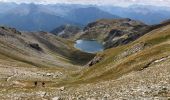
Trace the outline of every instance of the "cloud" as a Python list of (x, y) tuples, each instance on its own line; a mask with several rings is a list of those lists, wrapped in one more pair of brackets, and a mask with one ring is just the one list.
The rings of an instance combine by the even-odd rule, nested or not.
[(170, 0), (0, 0), (1, 1), (5, 2), (9, 2), (24, 3), (32, 3), (30, 2), (39, 3), (47, 4), (56, 3), (67, 3), (71, 4), (69, 3), (73, 4), (71, 3), (76, 4), (90, 4), (105, 5), (121, 5), (125, 6), (123, 5), (139, 4), (155, 5), (158, 6), (170, 6)]

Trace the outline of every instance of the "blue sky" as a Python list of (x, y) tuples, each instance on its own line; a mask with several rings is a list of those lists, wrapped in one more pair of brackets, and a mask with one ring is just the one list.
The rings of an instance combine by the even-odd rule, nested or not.
[(116, 5), (127, 6), (133, 4), (143, 4), (148, 5), (163, 6), (169, 6), (170, 8), (170, 0), (0, 0), (0, 1), (5, 2), (9, 2), (24, 3), (22, 2), (27, 3), (32, 3), (30, 2), (39, 3), (47, 4), (60, 3), (64, 3), (79, 4), (91, 4), (106, 5)]

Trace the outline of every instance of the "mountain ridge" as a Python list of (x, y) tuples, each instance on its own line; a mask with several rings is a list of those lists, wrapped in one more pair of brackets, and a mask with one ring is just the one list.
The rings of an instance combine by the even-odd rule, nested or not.
[[(31, 3), (32, 4), (18, 4), (13, 7), (9, 7), (7, 11), (4, 11), (4, 13), (0, 13), (0, 24), (17, 28), (18, 30), (27, 31), (48, 31), (48, 32), (61, 25), (66, 24), (71, 24), (78, 25), (80, 26), (85, 25), (93, 20), (97, 20), (95, 19), (106, 17), (106, 18), (110, 17), (111, 18), (115, 18), (115, 16), (111, 14), (101, 10), (95, 7), (91, 7), (90, 11), (92, 12), (90, 14), (88, 8), (90, 7), (88, 6), (76, 6), (71, 8), (70, 9), (71, 5), (64, 6), (52, 5), (43, 5)], [(82, 16), (79, 14), (81, 9), (87, 13)], [(3, 7), (2, 10), (4, 9)]]

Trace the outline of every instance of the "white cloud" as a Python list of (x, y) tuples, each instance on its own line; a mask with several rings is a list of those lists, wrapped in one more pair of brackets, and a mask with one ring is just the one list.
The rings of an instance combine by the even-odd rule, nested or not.
[(103, 4), (107, 5), (105, 4), (110, 5), (123, 5), (138, 4), (145, 4), (150, 5), (165, 6), (170, 6), (170, 0), (0, 0), (1, 1), (7, 2), (11, 2), (24, 3), (22, 2), (27, 3), (32, 3), (30, 2), (39, 3), (43, 3), (47, 4), (56, 3), (72, 3), (76, 4), (74, 3), (79, 4), (94, 4), (105, 5)]

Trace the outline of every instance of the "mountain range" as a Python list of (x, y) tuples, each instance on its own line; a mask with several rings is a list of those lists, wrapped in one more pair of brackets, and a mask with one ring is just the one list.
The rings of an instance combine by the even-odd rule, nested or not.
[(96, 20), (104, 18), (111, 18), (109, 19), (116, 18), (130, 18), (136, 20), (138, 20), (150, 25), (151, 24), (157, 24), (164, 20), (170, 18), (170, 8), (166, 7), (161, 7), (146, 5), (134, 5), (126, 7), (106, 6), (89, 5), (73, 4), (46, 4), (48, 5), (40, 4), (33, 4), (35, 3), (27, 4), (23, 3), (19, 4), (13, 3), (8, 3), (0, 2), (0, 25), (8, 26), (17, 28), (18, 30), (25, 31), (47, 31), (49, 32), (62, 25), (69, 24), (80, 26), (80, 27), (85, 26), (89, 23)]
[[(101, 10), (95, 7), (82, 6), (68, 5), (41, 5), (35, 4), (31, 3), (33, 4), (23, 4), (15, 5), (15, 7), (9, 7), (7, 11), (0, 13), (0, 24), (3, 25), (14, 27), (20, 30), (27, 31), (50, 31), (57, 27), (61, 25), (68, 24), (72, 24), (81, 26), (85, 25), (90, 22), (97, 19), (104, 18), (118, 18), (118, 16), (113, 15), (107, 12)], [(14, 4), (6, 4), (6, 7), (1, 8), (2, 12), (3, 10), (3, 8), (5, 8), (9, 6)], [(69, 6), (73, 6), (72, 8)]]
[(170, 18), (170, 8), (168, 7), (155, 6), (149, 5), (132, 5), (128, 7), (121, 7), (109, 6), (105, 6), (99, 7), (105, 11), (109, 12), (109, 13), (117, 15), (123, 18), (130, 18), (135, 20), (139, 20), (145, 23), (150, 25), (153, 24), (158, 24), (164, 20), (166, 20)]

